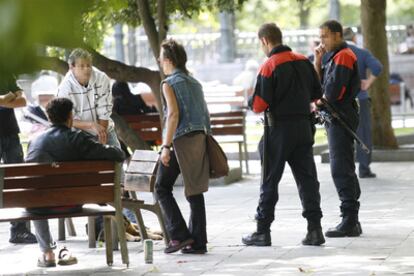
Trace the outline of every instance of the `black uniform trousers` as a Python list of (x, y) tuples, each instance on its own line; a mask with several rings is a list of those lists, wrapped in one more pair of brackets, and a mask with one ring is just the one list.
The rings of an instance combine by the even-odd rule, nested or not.
[(171, 240), (176, 240), (183, 241), (190, 238), (194, 239), (193, 247), (196, 248), (205, 246), (207, 242), (206, 223), (206, 218), (205, 203), (203, 194), (193, 195), (186, 198), (190, 205), (190, 211), (189, 226), (188, 228), (177, 203), (173, 195), (173, 187), (179, 174), (181, 173), (177, 159), (174, 151), (171, 151), (170, 158), (169, 167), (164, 166), (160, 161), (157, 173), (156, 186), (156, 194), (160, 203), (162, 211), (163, 212), (167, 231)]
[(320, 201), (319, 184), (313, 154), (312, 146), (314, 142), (312, 126), (311, 122), (307, 119), (292, 121), (276, 121), (273, 126), (269, 127), (267, 141), (267, 145), (264, 146), (265, 161), (263, 163), (265, 173), (262, 177), (259, 202), (256, 217), (259, 232), (269, 231), (270, 226), (274, 219), (275, 206), (279, 198), (278, 191), (278, 185), (283, 174), (286, 161), (291, 168), (293, 174), (297, 185), (303, 209), (302, 215), (310, 221), (319, 223), (322, 216), (322, 212), (320, 208)]
[[(347, 132), (345, 128), (335, 121), (333, 123), (325, 125), (328, 135), (328, 139), (330, 162), (331, 173), (341, 204), (340, 208), (342, 214), (358, 214), (359, 206), (360, 206), (359, 199), (361, 192), (358, 179), (355, 172), (354, 153), (354, 138)], [(351, 129), (355, 131), (358, 124), (358, 113), (347, 112), (348, 117), (356, 117), (351, 120)]]
[(359, 102), (360, 109), (359, 110), (359, 124), (356, 132), (359, 137), (370, 150), (370, 153), (366, 153), (358, 144), (356, 147), (356, 156), (359, 163), (359, 174), (367, 174), (371, 172), (370, 167), (371, 160), (372, 142), (371, 125), (370, 102), (370, 98), (365, 99), (360, 99)]

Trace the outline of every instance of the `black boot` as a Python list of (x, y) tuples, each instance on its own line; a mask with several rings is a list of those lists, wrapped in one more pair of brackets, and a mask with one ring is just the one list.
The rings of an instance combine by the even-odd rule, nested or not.
[(343, 214), (343, 217), (341, 223), (339, 223), (336, 227), (328, 229), (328, 230), (325, 234), (326, 237), (356, 237), (361, 235), (362, 233), (362, 229), (360, 224), (358, 220), (358, 215), (356, 214)]
[(321, 221), (316, 222), (312, 221), (308, 221), (307, 233), (305, 238), (302, 240), (302, 244), (305, 245), (309, 245), (318, 246), (325, 243), (325, 240), (322, 232), (322, 228), (320, 222)]
[(254, 232), (248, 235), (242, 237), (242, 243), (246, 245), (263, 246), (271, 246), (271, 238), (270, 231), (266, 231), (268, 232)]

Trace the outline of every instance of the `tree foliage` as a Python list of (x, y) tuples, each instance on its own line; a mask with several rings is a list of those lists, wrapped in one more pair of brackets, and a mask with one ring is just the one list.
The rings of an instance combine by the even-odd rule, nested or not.
[(0, 32), (2, 41), (0, 44), (0, 75), (12, 73), (16, 74), (35, 70), (38, 66), (36, 55), (40, 44), (67, 45), (69, 47), (79, 44), (82, 40), (83, 34), (78, 30), (81, 30), (81, 23), (79, 19), (87, 8), (87, 1), (77, 0), (39, 0), (35, 1), (25, 0), (0, 0)]

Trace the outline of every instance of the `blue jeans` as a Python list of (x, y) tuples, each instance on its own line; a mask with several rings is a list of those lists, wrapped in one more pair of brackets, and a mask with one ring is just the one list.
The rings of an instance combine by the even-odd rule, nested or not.
[[(23, 163), (24, 161), (23, 155), (23, 151), (18, 134), (15, 134), (3, 137), (0, 137), (0, 158), (4, 164), (19, 163)], [(27, 230), (25, 222), (12, 222), (10, 231), (12, 236), (19, 232), (23, 232)]]

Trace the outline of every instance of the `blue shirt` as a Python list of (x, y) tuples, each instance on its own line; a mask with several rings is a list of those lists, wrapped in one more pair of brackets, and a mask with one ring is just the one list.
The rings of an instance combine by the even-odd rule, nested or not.
[[(354, 52), (357, 57), (357, 61), (360, 79), (362, 80), (367, 79), (367, 69), (369, 69), (373, 75), (377, 77), (382, 71), (383, 66), (377, 58), (376, 58), (367, 50), (356, 46), (354, 43), (347, 41), (348, 47)], [(360, 90), (357, 96), (360, 100), (370, 98), (366, 90)]]

